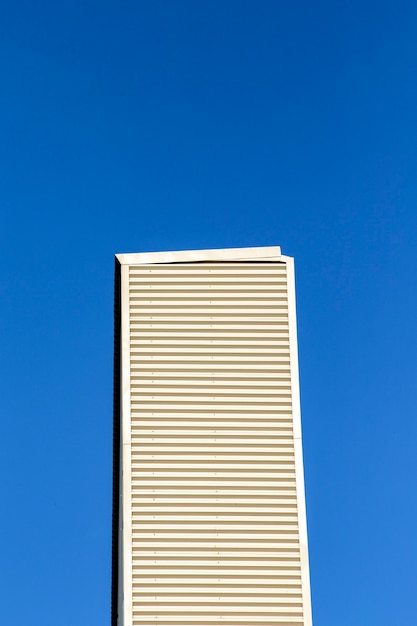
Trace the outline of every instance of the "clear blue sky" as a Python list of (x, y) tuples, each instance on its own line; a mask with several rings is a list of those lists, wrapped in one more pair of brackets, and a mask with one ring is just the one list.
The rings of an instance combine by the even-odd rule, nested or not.
[(417, 323), (417, 5), (414, 0), (283, 2), (268, 0), (183, 1), (5, 0), (0, 10), (0, 147), (1, 341), (2, 431), (0, 453), (2, 505), (0, 574), (1, 624), (15, 626), (100, 626), (110, 623), (113, 254), (119, 252), (276, 244), (296, 259), (301, 386), (313, 610), (316, 626), (412, 626), (417, 623)]

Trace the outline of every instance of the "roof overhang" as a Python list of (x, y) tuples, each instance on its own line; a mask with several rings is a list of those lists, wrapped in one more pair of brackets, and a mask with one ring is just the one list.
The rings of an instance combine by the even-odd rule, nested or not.
[(156, 264), (193, 262), (238, 261), (282, 261), (281, 250), (279, 246), (268, 246), (266, 247), (234, 248), (221, 249), (193, 250), (154, 252), (117, 254), (116, 257), (120, 264), (125, 265)]

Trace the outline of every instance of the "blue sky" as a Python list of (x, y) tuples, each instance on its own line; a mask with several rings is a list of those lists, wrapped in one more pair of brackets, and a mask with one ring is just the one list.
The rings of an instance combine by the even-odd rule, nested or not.
[(62, 0), (33, 2), (16, 0), (0, 7), (0, 164), (1, 326), (2, 436), (0, 440), (2, 511), (0, 522), (2, 623), (9, 625), (92, 626), (110, 623), (113, 254), (119, 252), (239, 246), (278, 245), (296, 260), (301, 388), (313, 611), (316, 626), (417, 625), (416, 519), (417, 515), (416, 273), (417, 193), (417, 4), (411, 1), (281, 2), (269, 0), (151, 1)]

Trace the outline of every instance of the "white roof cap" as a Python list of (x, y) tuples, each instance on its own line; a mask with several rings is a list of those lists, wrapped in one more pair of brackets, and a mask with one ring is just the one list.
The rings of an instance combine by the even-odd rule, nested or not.
[(190, 262), (215, 261), (279, 261), (281, 258), (281, 250), (279, 246), (268, 246), (266, 247), (234, 248), (220, 249), (178, 251), (154, 252), (118, 254), (115, 256), (122, 265), (169, 263)]

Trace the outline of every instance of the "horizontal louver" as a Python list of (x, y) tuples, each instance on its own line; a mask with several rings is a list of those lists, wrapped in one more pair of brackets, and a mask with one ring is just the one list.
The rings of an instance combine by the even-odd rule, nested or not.
[(129, 265), (126, 271), (129, 327), (128, 338), (129, 433), (123, 436), (129, 447), (129, 491), (124, 503), (130, 553), (124, 567), (131, 594), (129, 612), (119, 626), (213, 626), (310, 625), (303, 597), (303, 554), (300, 548), (300, 522), (296, 435), (294, 429), (287, 263), (266, 261), (214, 261)]
[(189, 624), (207, 626), (213, 625), (304, 624), (294, 453), (286, 265), (282, 263), (227, 262), (223, 263), (185, 263), (130, 266), (129, 273), (131, 455), (132, 624), (144, 626)]

